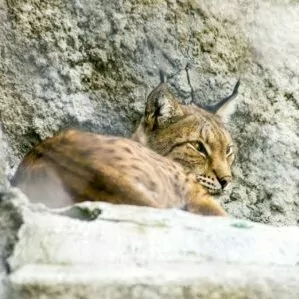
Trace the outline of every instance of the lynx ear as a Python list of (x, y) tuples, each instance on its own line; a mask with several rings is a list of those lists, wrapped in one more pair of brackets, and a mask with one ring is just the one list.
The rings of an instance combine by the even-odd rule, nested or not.
[(209, 105), (204, 107), (206, 110), (212, 113), (221, 117), (222, 118), (224, 118), (228, 115), (226, 114), (230, 114), (234, 111), (229, 111), (227, 110), (231, 110), (231, 103), (234, 98), (238, 95), (238, 89), (240, 84), (240, 80), (238, 80), (233, 90), (232, 94), (225, 98), (220, 101), (220, 102), (213, 105)]
[(183, 115), (183, 112), (181, 108), (179, 103), (169, 89), (166, 83), (160, 83), (160, 85), (153, 90), (148, 96), (145, 110), (144, 121), (145, 124), (149, 130), (155, 130), (164, 126), (172, 122), (174, 119)]

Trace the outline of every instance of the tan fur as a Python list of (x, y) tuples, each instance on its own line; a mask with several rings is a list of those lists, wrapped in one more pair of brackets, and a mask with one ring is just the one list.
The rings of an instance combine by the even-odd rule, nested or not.
[[(196, 176), (198, 181), (207, 188), (210, 193), (218, 193), (222, 191), (221, 182), (226, 182), (226, 188), (232, 180), (231, 167), (235, 157), (235, 149), (230, 135), (221, 121), (221, 117), (205, 110), (194, 105), (180, 105), (176, 99), (169, 90), (167, 84), (161, 84), (149, 95), (145, 115), (135, 133), (133, 134), (132, 139), (137, 141), (159, 153), (181, 164), (184, 168), (186, 172), (190, 172)], [(160, 120), (160, 116), (154, 117), (152, 107), (159, 102), (163, 105), (170, 105), (176, 108), (174, 109), (164, 107), (164, 109), (170, 111), (168, 116), (163, 115)], [(205, 156), (193, 147), (200, 141), (209, 153)]]
[[(178, 208), (185, 209), (191, 212), (207, 215), (227, 215), (220, 205), (206, 192), (215, 193), (221, 191), (232, 179), (230, 167), (234, 157), (234, 152), (227, 154), (228, 148), (232, 148), (232, 140), (222, 124), (219, 117), (195, 106), (185, 106), (180, 104), (169, 90), (166, 84), (160, 84), (148, 97), (145, 114), (131, 140), (123, 138), (107, 136), (74, 130), (68, 130), (44, 141), (31, 150), (22, 161), (13, 180), (13, 184), (20, 188), (34, 201), (44, 201), (47, 205), (55, 207), (73, 202), (88, 201), (105, 201), (117, 204), (128, 204), (148, 206), (158, 208)], [(206, 155), (196, 149), (199, 140), (207, 151)]]

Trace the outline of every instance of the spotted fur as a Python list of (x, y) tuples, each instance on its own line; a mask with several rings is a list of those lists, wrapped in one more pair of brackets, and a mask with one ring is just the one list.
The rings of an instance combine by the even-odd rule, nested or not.
[[(179, 208), (195, 213), (207, 215), (226, 215), (225, 210), (208, 194), (221, 191), (231, 180), (231, 172), (230, 167), (234, 158), (234, 153), (231, 137), (224, 127), (219, 116), (196, 106), (181, 105), (168, 88), (167, 84), (161, 83), (148, 97), (144, 116), (131, 139), (107, 136), (75, 130), (66, 130), (51, 138), (45, 140), (33, 148), (23, 159), (12, 181), (13, 185), (22, 189), (32, 201), (42, 201), (50, 206), (55, 207), (83, 201), (104, 201), (116, 204), (129, 204), (147, 206), (158, 208)], [(199, 141), (203, 148), (198, 148)], [(227, 154), (228, 147), (231, 152)]]

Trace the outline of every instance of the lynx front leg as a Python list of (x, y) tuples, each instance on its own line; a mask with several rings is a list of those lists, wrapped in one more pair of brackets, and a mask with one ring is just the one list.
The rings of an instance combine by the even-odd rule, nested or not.
[(222, 216), (227, 216), (227, 214), (224, 209), (220, 206), (220, 204), (216, 202), (213, 198), (202, 186), (197, 184), (197, 188), (195, 188), (196, 192), (193, 193), (189, 202), (187, 203), (186, 210), (192, 213), (201, 214), (201, 215)]

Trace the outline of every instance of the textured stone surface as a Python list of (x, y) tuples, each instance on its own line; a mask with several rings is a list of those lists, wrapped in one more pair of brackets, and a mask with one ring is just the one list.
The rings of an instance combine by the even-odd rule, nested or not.
[[(22, 218), (21, 213), (19, 207), (22, 203), (22, 197), (17, 194), (9, 192), (5, 192), (4, 190), (0, 190), (0, 254), (0, 298), (3, 299), (10, 298), (7, 294), (5, 281), (7, 272), (9, 271), (9, 266), (7, 262), (7, 258), (11, 253), (18, 238), (17, 237), (18, 231), (21, 226), (22, 222)], [(19, 204), (14, 204), (13, 200), (17, 200)]]
[(136, 267), (120, 266), (115, 267), (102, 265), (97, 267), (89, 265), (85, 267), (57, 266), (50, 267), (43, 265), (39, 266), (29, 265), (20, 269), (10, 277), (11, 289), (11, 299), (34, 299), (38, 298), (49, 299), (55, 298), (60, 299), (78, 298), (99, 299), (205, 299), (209, 298), (234, 299), (251, 299), (255, 298), (262, 299), (296, 299), (299, 295), (298, 284), (299, 280), (298, 267), (269, 267), (242, 265), (229, 265), (209, 263), (205, 264), (183, 264)]
[[(106, 263), (136, 265), (163, 263), (216, 261), (224, 263), (231, 263), (269, 265), (286, 265), (295, 266), (299, 261), (299, 227), (288, 227), (276, 228), (240, 220), (216, 217), (204, 217), (177, 210), (161, 210), (128, 206), (118, 206), (102, 203), (86, 203), (75, 207), (77, 214), (67, 217), (73, 210), (65, 210), (63, 216), (46, 210), (25, 205), (22, 215), (24, 224), (18, 234), (19, 241), (9, 262), (12, 271), (28, 264), (101, 264)], [(93, 220), (95, 213), (99, 215)]]
[(191, 90), (194, 90), (194, 102), (210, 102), (229, 93), (237, 78), (241, 77), (242, 83), (237, 110), (228, 124), (239, 147), (239, 154), (234, 173), (236, 182), (232, 192), (222, 197), (228, 212), (232, 215), (260, 222), (279, 224), (297, 224), (299, 212), (299, 163), (299, 108), (299, 90), (298, 85), (299, 67), (299, 10), (298, 1), (267, 0), (259, 1), (214, 0), (198, 1), (158, 1), (50, 0), (46, 1), (26, 0), (0, 1), (0, 108), (2, 128), (6, 142), (7, 165), (3, 167), (9, 175), (27, 150), (41, 139), (53, 134), (63, 127), (74, 126), (100, 132), (129, 136), (142, 112), (146, 95), (158, 82), (158, 68), (163, 68), (170, 77), (170, 82), (183, 101), (191, 102)]
[(52, 298), (123, 298), (158, 298), (183, 298), (187, 299), (194, 298), (256, 298), (263, 299), (298, 298), (299, 294), (298, 286), (299, 278), (298, 264), (299, 258), (299, 227), (273, 227), (242, 220), (216, 217), (203, 217), (176, 210), (161, 210), (130, 206), (118, 206), (101, 203), (84, 203), (71, 208), (56, 210), (50, 210), (41, 205), (32, 205), (17, 191), (13, 189), (0, 206), (7, 206), (7, 211), (20, 217), (11, 219), (15, 224), (12, 234), (19, 237), (11, 243), (10, 256), (7, 261), (10, 271), (5, 280), (7, 298), (19, 299)]

